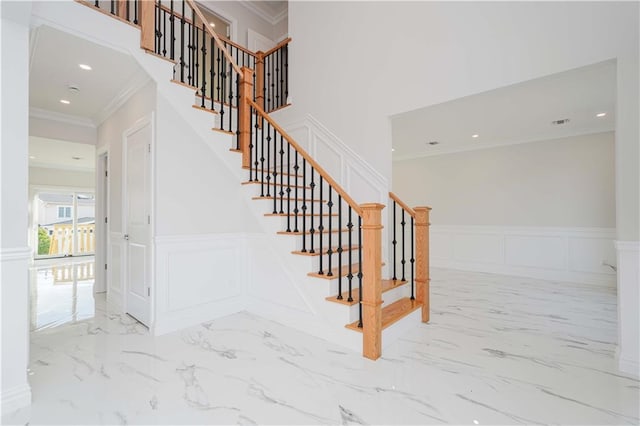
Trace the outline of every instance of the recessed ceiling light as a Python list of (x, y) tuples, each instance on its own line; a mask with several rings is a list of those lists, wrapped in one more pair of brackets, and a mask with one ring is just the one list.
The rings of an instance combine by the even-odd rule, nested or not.
[(474, 138), (478, 138), (479, 136), (479, 134), (474, 134), (470, 137)]
[(431, 141), (427, 143), (430, 145), (437, 145), (440, 143), (437, 141)]
[(215, 23), (214, 22), (210, 22), (210, 26), (213, 27), (215, 27)]
[(84, 70), (92, 70), (92, 67), (88, 65), (84, 64), (79, 64), (79, 67)]
[(394, 152), (395, 150), (395, 148), (391, 148), (393, 149), (390, 151)]
[(29, 156), (30, 159), (36, 159), (36, 157), (34, 156)]
[(596, 117), (602, 118), (600, 117), (604, 117), (608, 114), (606, 112), (602, 112), (597, 114), (596, 113)]
[(60, 99), (60, 103), (65, 104), (70, 104), (70, 101), (65, 99)]

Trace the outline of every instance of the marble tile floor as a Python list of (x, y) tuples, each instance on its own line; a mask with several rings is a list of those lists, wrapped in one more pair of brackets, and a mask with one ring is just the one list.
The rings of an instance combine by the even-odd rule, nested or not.
[(101, 297), (96, 297), (96, 318), (32, 333), (30, 375), (33, 397), (29, 424), (487, 424), (639, 424), (639, 381), (617, 373), (614, 358), (616, 334), (616, 290), (564, 283), (446, 270), (432, 271), (432, 319), (429, 325), (422, 323), (385, 351), (382, 359), (374, 362), (327, 342), (244, 312), (160, 337), (150, 336), (145, 328), (129, 317), (109, 310)]
[(35, 260), (29, 269), (30, 285), (30, 330), (35, 331), (59, 326), (65, 324), (85, 320), (93, 317), (95, 304), (93, 290), (95, 279), (95, 265), (94, 256), (83, 256), (79, 257), (71, 257)]

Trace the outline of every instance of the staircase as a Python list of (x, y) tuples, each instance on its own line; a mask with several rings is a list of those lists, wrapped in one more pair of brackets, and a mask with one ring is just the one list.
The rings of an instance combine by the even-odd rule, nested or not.
[(246, 179), (241, 184), (253, 202), (261, 206), (265, 220), (283, 242), (282, 246), (290, 248), (292, 261), (306, 271), (308, 284), (326, 289), (325, 303), (336, 305), (347, 329), (362, 334), (363, 355), (371, 360), (381, 357), (383, 330), (420, 309), (422, 322), (429, 322), (429, 207), (410, 208), (393, 194), (389, 194), (390, 260), (383, 259), (382, 210), (386, 207), (380, 203), (358, 204), (269, 114), (288, 105), (288, 39), (267, 52), (252, 52), (215, 33), (193, 0), (179, 2), (179, 10), (174, 9), (174, 2), (128, 1), (77, 2), (140, 28), (142, 50), (174, 64), (172, 82), (194, 92), (194, 108), (212, 116), (214, 124), (212, 130), (229, 135), (233, 141), (229, 155), (240, 155)]

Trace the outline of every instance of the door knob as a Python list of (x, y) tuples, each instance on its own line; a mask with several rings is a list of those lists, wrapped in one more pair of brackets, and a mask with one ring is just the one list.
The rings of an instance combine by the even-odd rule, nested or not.
[(128, 241), (129, 240), (129, 236), (128, 234), (124, 234), (123, 239)]

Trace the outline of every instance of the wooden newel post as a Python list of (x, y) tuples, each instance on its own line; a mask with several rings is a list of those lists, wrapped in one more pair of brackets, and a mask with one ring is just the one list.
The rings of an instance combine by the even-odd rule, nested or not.
[(155, 1), (139, 1), (139, 22), (141, 29), (141, 48), (151, 52), (155, 51)]
[(256, 102), (263, 110), (265, 109), (264, 94), (264, 52), (258, 51), (256, 54), (255, 66), (256, 68)]
[(363, 356), (373, 360), (378, 359), (381, 355), (382, 315), (381, 309), (382, 301), (382, 270), (382, 210), (385, 205), (374, 203), (361, 205), (362, 212), (363, 258), (362, 310), (363, 332)]
[(416, 294), (416, 298), (418, 302), (422, 303), (422, 322), (429, 322), (430, 316), (430, 281), (429, 258), (429, 217), (430, 207), (415, 207), (416, 248), (416, 283), (417, 289)]
[(253, 70), (247, 67), (242, 67), (242, 72), (240, 84), (239, 96), (240, 96), (238, 108), (238, 128), (239, 132), (238, 137), (239, 146), (242, 152), (242, 166), (245, 168), (251, 168), (250, 160), (251, 116), (251, 108), (248, 101), (253, 99)]

